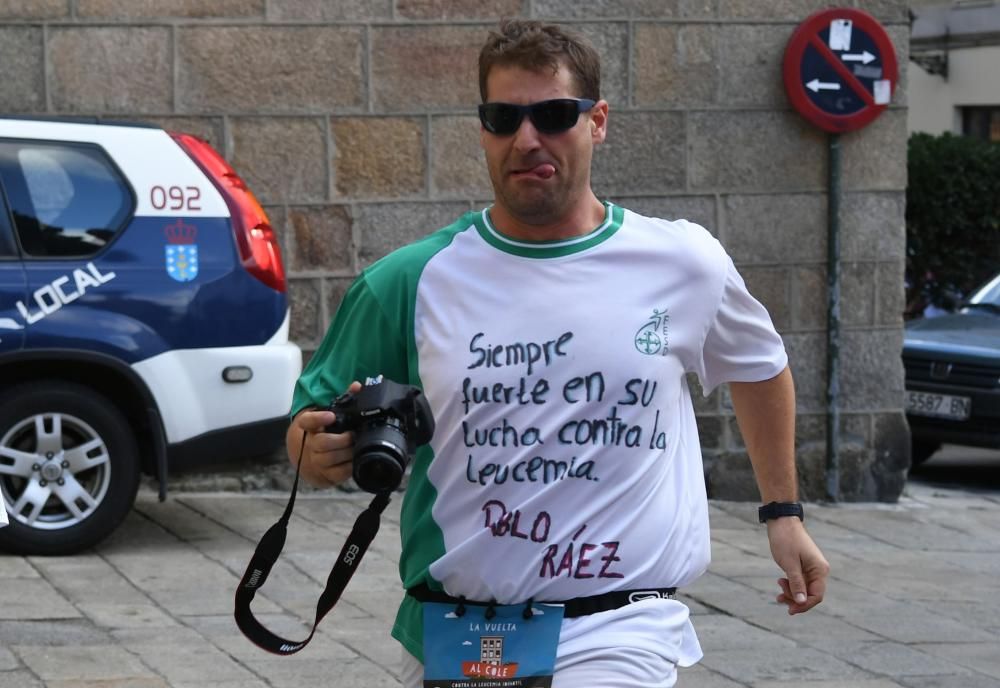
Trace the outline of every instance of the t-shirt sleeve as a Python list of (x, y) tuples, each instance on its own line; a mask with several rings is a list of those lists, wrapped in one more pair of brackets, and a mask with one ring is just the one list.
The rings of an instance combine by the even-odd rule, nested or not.
[(327, 406), (355, 380), (362, 382), (380, 375), (403, 384), (408, 381), (407, 352), (406, 343), (401, 330), (403, 324), (390, 318), (363, 274), (349, 288), (321, 344), (312, 357), (296, 383), (291, 410), (292, 417), (303, 409), (312, 406)]
[(696, 371), (706, 396), (722, 382), (753, 382), (767, 380), (777, 375), (786, 367), (788, 360), (781, 337), (777, 332), (765, 307), (751, 295), (731, 259), (726, 255), (726, 274), (719, 305), (714, 318), (709, 325)]

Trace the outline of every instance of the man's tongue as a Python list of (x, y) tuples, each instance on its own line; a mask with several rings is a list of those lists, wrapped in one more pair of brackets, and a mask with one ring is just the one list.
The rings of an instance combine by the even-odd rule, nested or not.
[(520, 171), (523, 174), (529, 174), (544, 179), (550, 179), (555, 173), (555, 169), (553, 165), (549, 163), (544, 163)]

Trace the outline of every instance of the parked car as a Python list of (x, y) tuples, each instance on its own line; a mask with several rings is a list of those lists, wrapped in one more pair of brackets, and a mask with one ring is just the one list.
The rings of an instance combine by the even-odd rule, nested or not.
[(912, 434), (912, 466), (924, 462), (944, 443), (996, 448), (1000, 446), (1000, 273), (978, 289), (953, 314), (911, 321), (906, 325), (903, 354), (906, 377), (905, 408)]
[(276, 238), (261, 206), (236, 173), (205, 140), (153, 126), (0, 117), (0, 493), (10, 524), (0, 530), (0, 549), (27, 554), (65, 554), (91, 547), (112, 532), (131, 509), (142, 471), (157, 476), (164, 497), (168, 470), (212, 458), (258, 455), (281, 445), (295, 380), (301, 369), (301, 351), (288, 341), (289, 315), (285, 275)]

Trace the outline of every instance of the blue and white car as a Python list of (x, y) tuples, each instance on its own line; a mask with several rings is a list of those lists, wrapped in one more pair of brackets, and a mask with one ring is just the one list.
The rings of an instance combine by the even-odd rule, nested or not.
[(282, 444), (293, 387), (301, 368), (301, 350), (288, 340), (289, 314), (285, 276), (276, 237), (262, 208), (237, 174), (205, 140), (156, 127), (88, 122), (0, 118), (0, 491), (10, 524), (0, 530), (0, 549), (26, 554), (64, 554), (90, 547), (109, 534), (130, 511), (142, 471), (157, 476), (164, 496), (168, 469), (208, 459), (258, 455)]

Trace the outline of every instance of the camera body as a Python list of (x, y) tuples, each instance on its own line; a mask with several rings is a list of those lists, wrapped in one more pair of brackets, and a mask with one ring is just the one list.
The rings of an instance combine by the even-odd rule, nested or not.
[(327, 409), (337, 414), (334, 423), (326, 427), (325, 431), (331, 433), (355, 432), (353, 477), (360, 489), (377, 494), (395, 490), (399, 485), (416, 448), (431, 441), (434, 430), (434, 420), (428, 402), (420, 389), (413, 386), (400, 384), (390, 380), (383, 380), (374, 384), (368, 384), (356, 393), (345, 393), (337, 397)]

